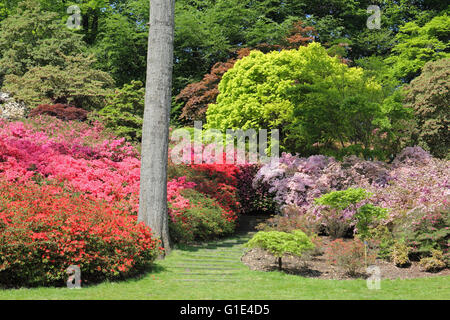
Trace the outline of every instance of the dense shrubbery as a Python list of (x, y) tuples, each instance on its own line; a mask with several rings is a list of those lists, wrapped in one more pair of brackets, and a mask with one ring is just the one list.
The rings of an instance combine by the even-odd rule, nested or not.
[[(379, 258), (390, 258), (396, 241), (403, 241), (410, 249), (410, 256), (417, 259), (429, 256), (433, 248), (443, 251), (444, 257), (448, 258), (450, 225), (448, 209), (450, 171), (448, 161), (436, 159), (419, 147), (406, 149), (398, 155), (390, 165), (379, 162), (365, 161), (354, 157), (346, 158), (341, 162), (322, 156), (314, 156), (307, 158), (301, 158), (287, 154), (282, 155), (279, 165), (267, 164), (260, 169), (255, 178), (255, 184), (267, 183), (275, 197), (281, 216), (273, 218), (262, 228), (274, 230), (288, 230), (292, 228), (327, 233), (335, 237), (342, 237), (348, 234), (352, 225), (356, 234), (378, 248)], [(347, 197), (352, 189), (355, 197)], [(357, 188), (363, 188), (370, 193)]]
[(262, 165), (258, 164), (246, 164), (239, 166), (239, 171), (237, 174), (237, 185), (238, 195), (241, 206), (241, 212), (247, 214), (272, 214), (276, 212), (276, 204), (274, 201), (272, 196), (269, 191), (269, 185), (266, 183), (261, 183), (253, 186), (253, 180)]
[(450, 121), (450, 112), (448, 111), (450, 98), (450, 58), (445, 58), (434, 62), (430, 62), (425, 65), (420, 76), (416, 78), (406, 87), (407, 93), (405, 101), (406, 106), (414, 110), (417, 125), (414, 131), (418, 138), (419, 142), (427, 147), (434, 156), (440, 157), (444, 157), (448, 156), (450, 143), (450, 134), (448, 128)]
[(13, 94), (15, 99), (25, 102), (29, 107), (33, 108), (42, 103), (51, 104), (59, 103), (68, 104), (87, 109), (103, 106), (104, 100), (114, 84), (112, 77), (106, 72), (93, 68), (96, 61), (95, 56), (87, 54), (87, 47), (80, 35), (71, 31), (62, 24), (56, 13), (42, 10), (39, 0), (22, 1), (16, 14), (11, 15), (1, 23), (0, 42), (0, 83), (3, 83), (3, 90)]
[(419, 208), (411, 211), (402, 219), (396, 224), (396, 231), (403, 236), (407, 244), (411, 249), (411, 253), (418, 257), (424, 257), (429, 256), (433, 249), (442, 251), (446, 257), (450, 257), (450, 208), (448, 207), (438, 207), (431, 211), (427, 211)]
[(106, 127), (112, 129), (118, 136), (123, 137), (130, 141), (140, 142), (142, 137), (142, 132), (144, 108), (144, 98), (145, 92), (142, 81), (133, 81), (129, 84), (125, 84), (122, 89), (117, 89), (114, 94), (107, 97), (107, 106), (101, 109), (98, 114)]
[[(236, 216), (226, 211), (214, 200), (195, 190), (190, 188), (179, 189), (172, 193), (172, 197), (169, 202), (169, 214), (171, 218), (169, 226), (172, 240), (176, 242), (188, 242), (212, 239), (219, 236), (228, 235), (234, 231)], [(185, 202), (185, 205), (180, 205), (180, 202)]]
[[(7, 180), (21, 182), (34, 181), (39, 183), (44, 180), (61, 183), (72, 192), (80, 192), (101, 200), (105, 200), (134, 214), (138, 212), (139, 198), (140, 161), (137, 150), (123, 139), (116, 139), (104, 132), (103, 127), (98, 123), (92, 124), (73, 122), (66, 123), (51, 117), (36, 117), (29, 125), (21, 122), (9, 123), (3, 122), (0, 131), (0, 172)], [(198, 201), (203, 202), (215, 219), (221, 220), (218, 227), (212, 224), (206, 224), (202, 230), (193, 228), (194, 237), (196, 231), (202, 231), (198, 238), (205, 238), (205, 235), (217, 236), (228, 233), (233, 230), (239, 205), (237, 197), (235, 173), (237, 169), (234, 165), (214, 165), (204, 164), (173, 168), (176, 172), (168, 183), (168, 200), (172, 210), (182, 210), (189, 209), (186, 214), (196, 214), (194, 209)], [(180, 189), (196, 189), (200, 194), (182, 199), (179, 195)], [(181, 220), (173, 219), (177, 225)], [(179, 182), (186, 178), (189, 182)]]
[(160, 241), (154, 238), (150, 229), (142, 223), (137, 224), (136, 216), (86, 195), (75, 195), (56, 185), (20, 184), (0, 180), (0, 285), (12, 286), (64, 285), (67, 278), (66, 269), (71, 265), (80, 265), (83, 281), (89, 283), (107, 279), (120, 279), (134, 274), (148, 267), (160, 253), (159, 245)]

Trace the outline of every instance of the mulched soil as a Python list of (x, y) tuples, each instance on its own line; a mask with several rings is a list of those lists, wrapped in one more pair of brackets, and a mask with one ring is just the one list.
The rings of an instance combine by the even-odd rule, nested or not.
[[(358, 275), (354, 277), (347, 275), (341, 271), (338, 267), (329, 265), (325, 260), (324, 254), (314, 256), (310, 256), (305, 258), (301, 258), (293, 256), (286, 256), (282, 258), (283, 266), (283, 272), (311, 278), (332, 279), (342, 280), (360, 278), (366, 279), (369, 275), (364, 273)], [(389, 262), (384, 260), (377, 260), (375, 264), (380, 268), (382, 279), (405, 279), (440, 276), (450, 276), (450, 269), (445, 269), (439, 272), (433, 273), (421, 271), (417, 262), (412, 262), (408, 268), (400, 268)], [(252, 270), (265, 271), (273, 271), (278, 270), (278, 266), (277, 259), (269, 253), (261, 249), (255, 249), (248, 250), (240, 260)]]

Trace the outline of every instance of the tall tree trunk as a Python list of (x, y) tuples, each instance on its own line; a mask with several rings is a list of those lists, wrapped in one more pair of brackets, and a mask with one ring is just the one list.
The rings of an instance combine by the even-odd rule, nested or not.
[(142, 221), (152, 228), (154, 234), (162, 240), (166, 253), (170, 248), (168, 222), (167, 193), (167, 174), (168, 152), (169, 124), (171, 100), (173, 57), (174, 21), (175, 0), (150, 0), (150, 26), (148, 46), (147, 69), (144, 120), (142, 135), (142, 139), (140, 191), (140, 201), (138, 221)]

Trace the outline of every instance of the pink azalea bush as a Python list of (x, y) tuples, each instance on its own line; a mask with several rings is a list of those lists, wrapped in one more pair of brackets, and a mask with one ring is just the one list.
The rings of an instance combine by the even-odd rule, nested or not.
[[(123, 139), (117, 139), (112, 135), (108, 134), (100, 123), (96, 122), (92, 124), (73, 122), (66, 122), (50, 117), (43, 116), (32, 119), (29, 123), (0, 121), (0, 175), (8, 181), (22, 183), (33, 181), (37, 183), (48, 181), (59, 183), (72, 192), (85, 194), (97, 199), (106, 201), (113, 204), (134, 214), (138, 213), (139, 202), (140, 160), (138, 150)], [(221, 197), (233, 204), (237, 203), (237, 199), (232, 199), (235, 189), (226, 194), (220, 193), (211, 186), (204, 186), (202, 182), (208, 183), (208, 181), (194, 181), (188, 182), (184, 176), (174, 176), (168, 183), (168, 192), (169, 212), (172, 222), (181, 223), (180, 214), (194, 205), (190, 199), (181, 195), (180, 191), (184, 189), (196, 189), (206, 197), (211, 197), (217, 199), (216, 206), (227, 201), (220, 201)], [(224, 205), (220, 210), (222, 219), (234, 229), (237, 208)], [(198, 165), (199, 169), (213, 171), (215, 170), (206, 165)], [(221, 190), (226, 190), (227, 186), (224, 182)], [(222, 174), (226, 171), (215, 168)]]

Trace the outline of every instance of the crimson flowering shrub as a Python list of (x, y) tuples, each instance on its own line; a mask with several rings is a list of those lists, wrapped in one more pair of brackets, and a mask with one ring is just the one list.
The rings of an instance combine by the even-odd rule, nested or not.
[(60, 186), (50, 185), (37, 185), (33, 183), (21, 184), (0, 180), (0, 286), (15, 286), (64, 285), (67, 278), (66, 269), (71, 265), (80, 265), (82, 281), (87, 283), (100, 281), (106, 279), (120, 279), (134, 274), (148, 267), (163, 250), (159, 246), (160, 240), (155, 239), (150, 229), (142, 223), (137, 223), (136, 217), (103, 201), (99, 201), (86, 195), (75, 195), (63, 190)]
[(195, 189), (200, 192), (205, 194), (216, 200), (220, 205), (224, 209), (234, 216), (241, 210), (241, 205), (239, 201), (237, 176), (239, 172), (239, 166), (226, 163), (226, 154), (222, 153), (223, 163), (214, 163), (213, 159), (203, 159), (202, 163), (198, 164), (194, 162), (195, 156), (193, 152), (191, 154), (191, 162), (187, 164), (182, 164), (174, 165), (169, 157), (169, 163), (168, 174), (169, 178), (184, 177), (189, 181), (195, 183)]
[(75, 120), (83, 121), (87, 120), (88, 113), (86, 110), (72, 106), (61, 104), (50, 105), (46, 104), (42, 104), (30, 111), (29, 116), (31, 117), (35, 117), (39, 115), (44, 115), (53, 116), (59, 119), (68, 121)]
[(236, 176), (239, 169), (235, 164), (211, 164), (205, 163), (203, 164), (196, 164), (190, 165), (191, 174), (191, 178), (196, 184), (196, 190), (209, 196), (217, 201), (225, 210), (237, 213), (240, 209), (240, 205), (237, 192), (237, 181)]

